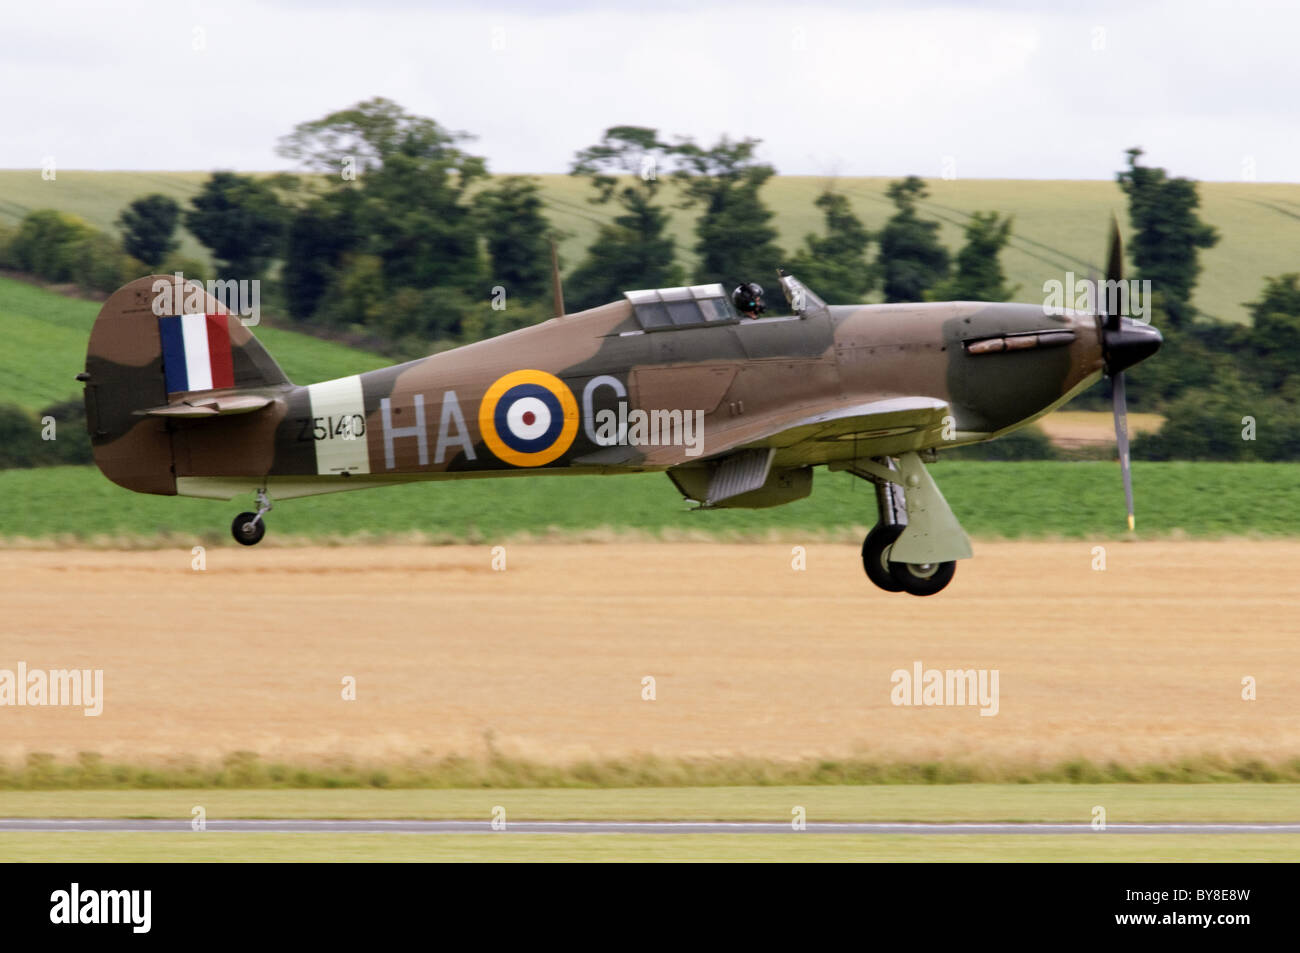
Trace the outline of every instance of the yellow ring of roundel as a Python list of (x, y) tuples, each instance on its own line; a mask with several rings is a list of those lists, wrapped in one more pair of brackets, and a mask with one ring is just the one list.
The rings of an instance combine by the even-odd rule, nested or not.
[[(541, 466), (554, 460), (568, 450), (576, 436), (579, 423), (579, 413), (577, 403), (570, 389), (558, 377), (540, 370), (520, 370), (508, 374), (495, 381), (488, 389), (480, 403), (478, 416), (481, 435), (491, 451), (502, 461), (521, 467)], [(510, 389), (521, 384), (534, 384), (546, 389), (556, 397), (562, 408), (563, 422), (561, 431), (553, 444), (546, 449), (529, 453), (516, 451), (504, 443), (496, 431), (495, 414), (498, 401)]]

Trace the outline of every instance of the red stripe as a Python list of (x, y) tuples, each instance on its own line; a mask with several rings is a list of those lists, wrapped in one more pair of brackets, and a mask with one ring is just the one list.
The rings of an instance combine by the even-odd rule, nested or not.
[(208, 344), (212, 375), (212, 385), (214, 389), (230, 388), (234, 386), (231, 344), (228, 323), (229, 315), (206, 315)]

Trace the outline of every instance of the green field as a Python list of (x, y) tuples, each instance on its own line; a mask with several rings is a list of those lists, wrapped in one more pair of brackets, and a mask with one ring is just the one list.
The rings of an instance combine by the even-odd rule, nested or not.
[[(1088, 823), (1095, 805), (1106, 807), (1108, 823), (1169, 822), (1208, 823), (1287, 822), (1300, 818), (1300, 785), (1023, 785), (764, 787), (595, 790), (286, 791), (193, 790), (167, 791), (0, 792), (0, 817), (110, 817), (191, 819), (193, 806), (203, 806), (210, 821), (222, 818), (490, 818), (493, 807), (502, 806), (509, 820), (722, 820), (789, 821), (793, 806), (804, 807), (809, 821), (998, 822)], [(577, 861), (835, 860), (839, 861), (1300, 861), (1300, 836), (1280, 834), (874, 835), (783, 834), (779, 835), (513, 835), (506, 833), (477, 835), (153, 833), (0, 833), (0, 860), (11, 861)]]
[(582, 835), (259, 834), (206, 833), (0, 833), (0, 862), (66, 863), (137, 862), (762, 862), (1201, 862), (1296, 862), (1300, 857), (1300, 835), (1027, 835), (831, 835), (827, 834), (739, 835), (592, 834)]
[[(11, 403), (35, 411), (62, 400), (79, 395), (81, 388), (74, 377), (83, 370), (89, 332), (100, 307), (98, 303), (65, 297), (16, 280), (0, 277), (0, 325), (6, 338), (0, 356), (0, 403)], [(308, 383), (348, 375), (387, 365), (390, 361), (359, 349), (274, 327), (268, 318), (256, 330), (257, 337), (269, 350), (292, 380)]]
[[(621, 533), (666, 538), (857, 540), (876, 519), (873, 487), (848, 475), (821, 471), (809, 498), (771, 509), (690, 512), (667, 477), (657, 473), (610, 477), (534, 476), (528, 479), (484, 479), (416, 484), (285, 501), (268, 516), (267, 545), (321, 541), (409, 539), (413, 541), (493, 543), (512, 538), (563, 537), (608, 540)], [(228, 502), (138, 495), (114, 486), (90, 466), (0, 471), (0, 539), (41, 539), (109, 545), (232, 544), (228, 524), (252, 499)], [(1105, 462), (939, 462), (931, 470), (969, 534), (984, 538), (1112, 538), (1124, 535), (1123, 497), (1117, 464)], [(1133, 467), (1139, 531), (1142, 536), (1300, 535), (1300, 464), (1140, 462)]]
[(216, 789), (31, 791), (0, 791), (0, 817), (123, 818), (190, 818), (193, 806), (203, 806), (209, 818), (257, 818), (490, 819), (494, 806), (504, 806), (508, 819), (540, 821), (559, 820), (790, 821), (793, 806), (804, 806), (809, 821), (952, 823), (1088, 823), (1094, 806), (1104, 806), (1109, 823), (1300, 823), (1300, 783), (1127, 784), (1038, 784), (731, 786), (727, 787), (376, 789)]
[[(53, 181), (42, 178), (41, 169), (30, 170), (0, 170), (0, 222), (15, 224), (30, 212), (38, 209), (51, 208), (77, 215), (95, 227), (117, 234), (115, 222), (120, 210), (136, 198), (151, 193), (160, 193), (171, 197), (184, 206), (197, 194), (210, 172), (110, 172), (59, 169)], [(208, 252), (189, 232), (181, 228), (177, 233), (181, 241), (180, 254), (208, 261)]]
[[(1042, 302), (1042, 283), (1070, 269), (1084, 276), (1090, 267), (1101, 268), (1108, 217), (1114, 212), (1127, 232), (1126, 198), (1114, 181), (931, 179), (929, 199), (920, 204), (924, 212), (942, 223), (942, 241), (955, 252), (963, 244), (962, 225), (974, 210), (995, 210), (1015, 216), (1014, 235), (1001, 258), (1010, 284), (1021, 286), (1016, 300)], [(1295, 250), (1300, 233), (1300, 184), (1205, 182), (1199, 184), (1202, 218), (1222, 232), (1219, 245), (1200, 254), (1203, 267), (1194, 301), (1209, 316), (1240, 323), (1248, 319), (1242, 303), (1256, 299), (1265, 278), (1297, 269)], [(158, 191), (185, 202), (199, 190), (207, 172), (97, 172), (60, 169), (54, 182), (43, 181), (38, 170), (0, 170), (0, 222), (15, 223), (31, 209), (52, 207), (79, 215), (96, 226), (110, 230), (120, 209), (139, 195)], [(587, 202), (592, 191), (584, 180), (562, 175), (540, 175), (552, 223), (568, 234), (561, 248), (564, 269), (576, 267), (600, 225), (613, 219), (612, 209)], [(777, 176), (764, 187), (764, 198), (774, 212), (782, 246), (790, 253), (809, 231), (822, 229), (821, 214), (811, 203), (828, 180), (809, 176)], [(834, 184), (849, 195), (868, 228), (879, 229), (893, 208), (884, 195), (889, 178), (839, 178)], [(694, 258), (693, 213), (674, 209), (671, 222), (683, 265), (690, 266)], [(186, 233), (181, 251), (204, 260), (205, 250)], [(673, 189), (667, 188), (667, 201), (674, 202)]]

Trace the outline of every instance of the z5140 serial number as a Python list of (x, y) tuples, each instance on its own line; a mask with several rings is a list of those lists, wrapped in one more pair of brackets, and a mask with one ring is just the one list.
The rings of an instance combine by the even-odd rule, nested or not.
[(300, 426), (297, 438), (300, 441), (344, 439), (351, 440), (365, 436), (366, 424), (364, 416), (357, 414), (346, 415), (303, 418), (295, 418)]

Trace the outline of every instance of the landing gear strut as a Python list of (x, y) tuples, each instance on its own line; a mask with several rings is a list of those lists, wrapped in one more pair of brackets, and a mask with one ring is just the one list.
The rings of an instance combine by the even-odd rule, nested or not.
[(243, 545), (251, 546), (261, 541), (266, 531), (266, 525), (263, 519), (264, 514), (272, 509), (272, 505), (264, 490), (260, 488), (256, 494), (258, 508), (255, 513), (249, 512), (240, 513), (234, 520), (231, 528), (235, 541)]
[(969, 542), (916, 454), (912, 452), (899, 459), (884, 457), (869, 461), (857, 461), (840, 467), (875, 484), (879, 521), (865, 538), (862, 548), (863, 567), (871, 582), (887, 592), (905, 592), (917, 596), (931, 595), (943, 590), (955, 575), (955, 559), (970, 556)]

